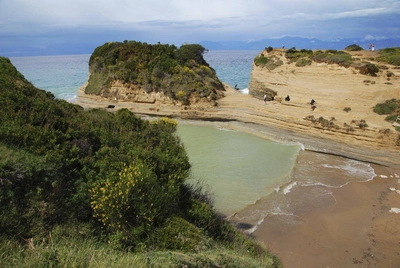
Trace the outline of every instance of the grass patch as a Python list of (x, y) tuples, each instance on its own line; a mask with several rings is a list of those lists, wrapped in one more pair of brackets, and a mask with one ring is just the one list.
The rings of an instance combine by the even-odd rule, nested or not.
[(295, 67), (300, 67), (307, 66), (311, 65), (312, 61), (311, 59), (305, 58), (301, 58), (297, 60), (295, 65), (297, 66)]
[(291, 63), (296, 61), (296, 66), (300, 67), (303, 66), (310, 65), (313, 61), (318, 63), (337, 64), (347, 68), (351, 66), (358, 70), (361, 74), (375, 76), (379, 69), (376, 65), (370, 62), (359, 62), (355, 63), (355, 61), (351, 54), (344, 51), (336, 50), (324, 50), (326, 51), (319, 50), (315, 51), (303, 49), (299, 51), (294, 48), (292, 48), (286, 51), (285, 56)]
[(349, 67), (352, 62), (354, 61), (352, 57), (349, 53), (342, 51), (332, 50), (328, 50), (326, 51), (316, 51), (313, 60), (317, 62), (324, 62), (330, 64), (337, 64), (341, 66)]
[(267, 68), (268, 70), (272, 70), (282, 65), (283, 65), (283, 61), (278, 58), (278, 57), (274, 55), (267, 57), (262, 54), (260, 55), (258, 55), (254, 60), (255, 65), (258, 66)]
[(393, 48), (386, 48), (379, 51), (379, 55), (380, 55), (377, 59), (378, 61), (383, 62), (394, 65), (399, 66), (400, 66), (400, 47), (397, 47)]
[[(232, 244), (230, 248), (214, 243), (195, 252), (186, 253), (173, 250), (169, 251), (154, 251), (134, 252), (118, 250), (112, 248), (105, 242), (92, 239), (67, 236), (49, 235), (40, 239), (32, 239), (28, 241), (18, 241), (1, 236), (0, 249), (0, 267), (7, 268), (16, 267), (20, 268), (37, 267), (88, 267), (99, 268), (122, 267), (157, 267), (161, 268), (178, 267), (223, 267), (282, 267), (279, 261), (275, 258), (269, 255), (263, 255), (258, 258), (253, 257), (249, 253), (245, 243), (241, 244)], [(259, 244), (258, 247), (263, 248)]]

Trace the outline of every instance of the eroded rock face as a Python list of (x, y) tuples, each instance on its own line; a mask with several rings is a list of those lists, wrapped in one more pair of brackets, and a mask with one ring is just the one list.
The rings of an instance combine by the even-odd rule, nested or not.
[[(356, 143), (371, 148), (389, 150), (400, 152), (399, 142), (400, 136), (390, 123), (384, 120), (386, 116), (374, 113), (373, 108), (376, 104), (384, 102), (389, 99), (400, 99), (400, 71), (398, 67), (387, 64), (374, 75), (369, 71), (368, 64), (362, 63), (377, 57), (376, 53), (369, 51), (351, 53), (358, 63), (353, 66), (347, 67), (336, 64), (319, 63), (313, 62), (309, 65), (298, 67), (293, 63), (284, 60), (284, 53), (280, 50), (271, 53), (275, 53), (282, 58), (284, 64), (272, 70), (254, 65), (251, 74), (249, 89), (250, 95), (260, 99), (265, 92), (276, 92), (275, 101), (270, 103), (275, 105), (264, 106), (263, 113), (270, 118), (278, 118), (282, 128), (286, 122), (297, 122), (298, 126), (296, 131), (303, 132), (301, 125), (310, 126), (304, 132), (311, 136), (323, 137), (343, 142)], [(313, 98), (316, 102), (313, 108), (310, 103)], [(291, 101), (283, 101), (288, 94)], [(378, 65), (378, 62), (371, 61), (370, 65)], [(391, 75), (389, 83), (387, 75), (388, 71)], [(311, 117), (316, 120), (306, 120)], [(281, 101), (281, 106), (276, 105)]]
[(128, 102), (141, 103), (145, 103), (154, 104), (156, 101), (165, 104), (172, 104), (175, 102), (160, 92), (154, 92), (148, 93), (144, 90), (139, 88), (132, 84), (124, 84), (120, 81), (114, 81), (111, 85), (109, 90), (107, 92), (105, 91), (102, 92), (102, 97), (106, 98), (110, 100)]
[(184, 103), (180, 101), (172, 99), (161, 92), (152, 92), (148, 93), (143, 89), (140, 88), (135, 85), (126, 83), (124, 84), (120, 81), (114, 81), (111, 85), (109, 90), (103, 90), (100, 97), (114, 103), (118, 102), (144, 104), (149, 104), (171, 106), (181, 107), (181, 106), (189, 108), (190, 107), (194, 109), (207, 109), (212, 108), (217, 106), (218, 104), (217, 100), (223, 98), (225, 89), (220, 91), (216, 91), (217, 98), (213, 99), (211, 96), (207, 97), (202, 96), (196, 93), (192, 93), (189, 99)]

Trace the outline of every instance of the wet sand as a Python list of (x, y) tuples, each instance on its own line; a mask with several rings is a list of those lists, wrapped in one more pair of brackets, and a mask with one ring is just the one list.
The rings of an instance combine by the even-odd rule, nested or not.
[[(400, 195), (396, 190), (400, 189), (399, 177), (400, 171), (376, 165), (372, 165), (377, 176), (368, 182), (352, 182), (342, 187), (329, 189), (330, 194), (323, 200), (314, 200), (315, 206), (311, 205), (312, 201), (300, 209), (295, 210), (294, 215), (267, 215), (252, 234), (258, 240), (264, 243), (268, 249), (279, 257), (285, 267), (307, 268), (312, 267), (400, 267), (400, 214), (390, 212), (391, 208), (400, 207)], [(232, 222), (247, 229), (257, 223), (253, 222), (241, 222), (240, 219), (249, 219), (248, 215), (260, 213), (260, 206), (268, 206), (268, 203), (275, 202), (271, 199), (262, 200), (239, 213), (232, 218)], [(310, 191), (309, 187), (303, 187), (300, 191)], [(302, 199), (301, 192), (294, 198)]]

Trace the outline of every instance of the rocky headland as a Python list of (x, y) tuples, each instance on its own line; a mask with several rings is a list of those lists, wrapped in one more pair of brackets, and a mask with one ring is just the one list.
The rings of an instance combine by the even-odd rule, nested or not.
[[(262, 54), (274, 57), (276, 61), (282, 61), (280, 65), (272, 69), (262, 66), (253, 65), (249, 87), (250, 95), (242, 94), (224, 83), (225, 91), (219, 91), (219, 97), (216, 101), (209, 98), (194, 97), (186, 104), (174, 100), (162, 93), (148, 93), (143, 90), (136, 90), (133, 98), (127, 98), (127, 87), (119, 81), (112, 83), (111, 94), (101, 96), (85, 94), (85, 86), (79, 89), (77, 104), (87, 108), (103, 108), (111, 110), (126, 108), (140, 116), (164, 116), (182, 119), (228, 122), (229, 127), (279, 141), (302, 143), (306, 150), (328, 153), (399, 169), (400, 165), (400, 136), (391, 122), (385, 121), (385, 115), (379, 115), (372, 111), (374, 106), (389, 99), (400, 99), (400, 68), (395, 66), (375, 61), (378, 51), (361, 51), (349, 52), (355, 60), (356, 64), (346, 67), (335, 64), (313, 62), (309, 65), (299, 67), (285, 59), (285, 51), (278, 49), (268, 52), (264, 50)], [(362, 74), (357, 62), (367, 61), (381, 67), (375, 76)], [(274, 101), (269, 94), (268, 101), (264, 104), (262, 92), (274, 92)], [(314, 111), (310, 104), (311, 98), (316, 101)], [(290, 101), (285, 101), (285, 96), (290, 96)], [(389, 79), (387, 73), (391, 74)]]

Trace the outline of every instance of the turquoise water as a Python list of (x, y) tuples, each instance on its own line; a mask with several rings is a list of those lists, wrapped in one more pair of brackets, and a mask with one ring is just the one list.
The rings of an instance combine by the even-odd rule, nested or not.
[[(13, 64), (25, 77), (29, 81), (37, 87), (51, 92), (58, 98), (71, 101), (77, 97), (77, 89), (87, 81), (89, 70), (88, 71), (89, 54), (84, 55), (47, 56), (31, 57), (11, 57), (10, 59)], [(228, 83), (233, 87), (237, 84), (240, 89), (246, 89), (250, 80), (250, 74), (254, 57), (259, 53), (259, 51), (247, 50), (242, 51), (209, 51), (204, 54), (204, 58), (216, 72), (221, 81)]]
[(262, 51), (254, 50), (243, 50), (235, 51), (228, 50), (230, 51), (211, 51), (204, 53), (204, 58), (216, 72), (221, 81), (229, 84), (233, 88), (236, 84), (240, 89), (242, 93), (248, 93), (248, 87), (250, 80), (250, 74), (252, 69), (252, 65), (254, 58)]
[[(228, 215), (242, 209), (249, 211), (244, 218), (240, 219), (244, 222), (254, 224), (250, 231), (255, 230), (260, 223), (272, 215), (287, 215), (288, 222), (307, 207), (320, 207), (334, 205), (335, 199), (329, 190), (333, 187), (341, 187), (352, 181), (367, 181), (374, 177), (374, 171), (368, 164), (344, 158), (302, 151), (300, 145), (280, 144), (248, 134), (232, 131), (222, 123), (201, 124), (197, 122), (192, 124), (184, 123), (179, 126), (177, 132), (185, 146), (193, 167), (191, 183), (200, 180), (204, 185), (208, 185), (218, 211)], [(91, 55), (71, 55), (67, 56), (28, 57), (9, 58), (11, 61), (24, 76), (37, 87), (52, 92), (57, 98), (73, 101), (77, 96), (78, 88), (86, 82), (88, 75), (88, 62)], [(236, 83), (240, 89), (246, 89), (249, 83), (252, 61), (259, 51), (210, 51), (204, 54), (204, 58), (216, 71), (219, 78), (233, 87)]]
[(25, 77), (29, 81), (38, 88), (52, 92), (57, 98), (71, 101), (77, 97), (78, 88), (84, 84), (87, 80), (89, 71), (88, 66), (90, 55), (68, 55), (66, 56), (57, 56), (23, 57), (12, 57), (10, 59), (13, 64)]
[(192, 184), (199, 180), (204, 184), (209, 186), (216, 209), (226, 215), (230, 215), (254, 203), (262, 197), (270, 194), (285, 183), (289, 182), (291, 173), (300, 149), (300, 145), (285, 145), (244, 133), (231, 130), (223, 127), (190, 125), (180, 124), (177, 132), (183, 141), (191, 162), (193, 175)]

